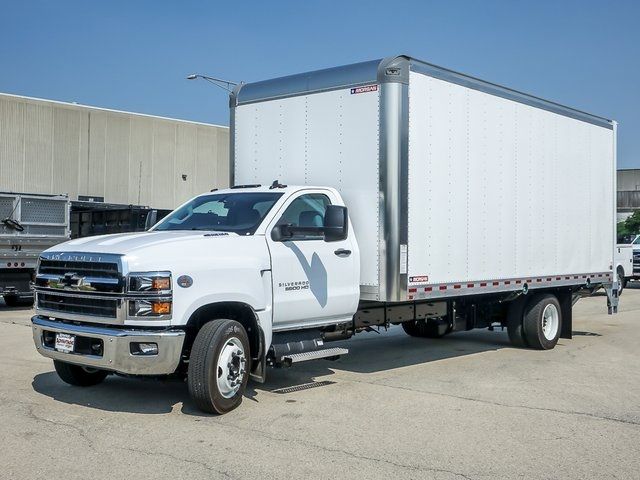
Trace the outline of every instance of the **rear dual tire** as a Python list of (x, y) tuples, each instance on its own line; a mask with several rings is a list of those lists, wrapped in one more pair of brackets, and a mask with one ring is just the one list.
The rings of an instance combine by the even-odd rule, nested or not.
[(515, 308), (510, 312), (507, 324), (508, 333), (512, 344), (517, 347), (524, 348), (528, 347), (543, 350), (553, 349), (559, 340), (562, 327), (562, 317), (560, 305), (556, 297), (551, 294), (540, 294), (531, 298), (524, 308)]

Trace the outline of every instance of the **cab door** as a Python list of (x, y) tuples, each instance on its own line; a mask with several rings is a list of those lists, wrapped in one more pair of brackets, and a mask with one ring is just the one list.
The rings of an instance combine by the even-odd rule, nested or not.
[(359, 251), (351, 227), (347, 239), (333, 242), (326, 242), (322, 234), (297, 234), (285, 241), (275, 241), (271, 236), (272, 228), (277, 225), (290, 225), (302, 227), (319, 227), (323, 225), (326, 206), (337, 200), (332, 191), (300, 191), (291, 198), (267, 230), (267, 241), (271, 255), (273, 287), (273, 330), (295, 329), (335, 323), (351, 319), (357, 308), (359, 297)]

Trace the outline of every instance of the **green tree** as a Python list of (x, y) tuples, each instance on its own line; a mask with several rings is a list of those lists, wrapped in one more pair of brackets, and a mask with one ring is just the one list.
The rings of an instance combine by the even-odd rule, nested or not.
[(617, 234), (619, 241), (622, 236), (635, 235), (640, 233), (640, 210), (636, 210), (633, 214), (624, 221), (617, 223)]

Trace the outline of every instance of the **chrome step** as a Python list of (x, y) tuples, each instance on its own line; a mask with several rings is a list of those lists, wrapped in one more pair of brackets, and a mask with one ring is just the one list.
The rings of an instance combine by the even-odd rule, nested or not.
[(283, 361), (290, 364), (296, 363), (318, 359), (325, 358), (337, 357), (348, 354), (349, 350), (348, 349), (336, 347), (327, 349), (317, 350), (287, 355), (283, 356)]

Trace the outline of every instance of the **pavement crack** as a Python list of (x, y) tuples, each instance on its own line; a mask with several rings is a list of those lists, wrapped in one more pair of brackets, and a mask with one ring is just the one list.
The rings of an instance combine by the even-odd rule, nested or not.
[(387, 459), (360, 454), (356, 452), (338, 448), (333, 448), (321, 445), (305, 440), (293, 438), (286, 438), (274, 436), (265, 431), (233, 425), (221, 422), (216, 422), (220, 425), (226, 427), (259, 435), (269, 440), (297, 444), (321, 450), (330, 453), (334, 453), (342, 454), (350, 458), (372, 462), (382, 463), (393, 467), (426, 473), (445, 473), (468, 480), (473, 480), (473, 478), (467, 474), (443, 468), (431, 467), (423, 465), (413, 465), (396, 462)]
[(357, 380), (347, 380), (350, 382), (381, 386), (389, 388), (410, 391), (420, 393), (457, 399), (484, 404), (508, 408), (532, 410), (535, 411), (550, 412), (568, 415), (582, 416), (595, 419), (638, 426), (640, 422), (613, 417), (599, 415), (591, 413), (542, 407), (536, 407), (525, 405), (520, 405), (510, 404), (459, 395), (416, 389), (408, 387), (390, 385), (376, 382), (364, 382)]
[(177, 461), (201, 467), (210, 472), (217, 473), (225, 477), (233, 480), (237, 480), (237, 477), (235, 477), (226, 471), (217, 469), (203, 461), (194, 460), (181, 457), (170, 453), (153, 451), (132, 447), (127, 447), (117, 446), (118, 449), (149, 456), (156, 456), (167, 457)]
[(86, 432), (76, 425), (69, 423), (59, 421), (50, 419), (37, 414), (35, 411), (36, 404), (21, 403), (25, 406), (27, 417), (28, 417), (37, 422), (42, 422), (53, 425), (57, 427), (64, 427), (69, 428), (76, 431), (82, 439), (86, 441), (88, 447), (94, 450), (94, 445), (92, 440), (86, 433)]

